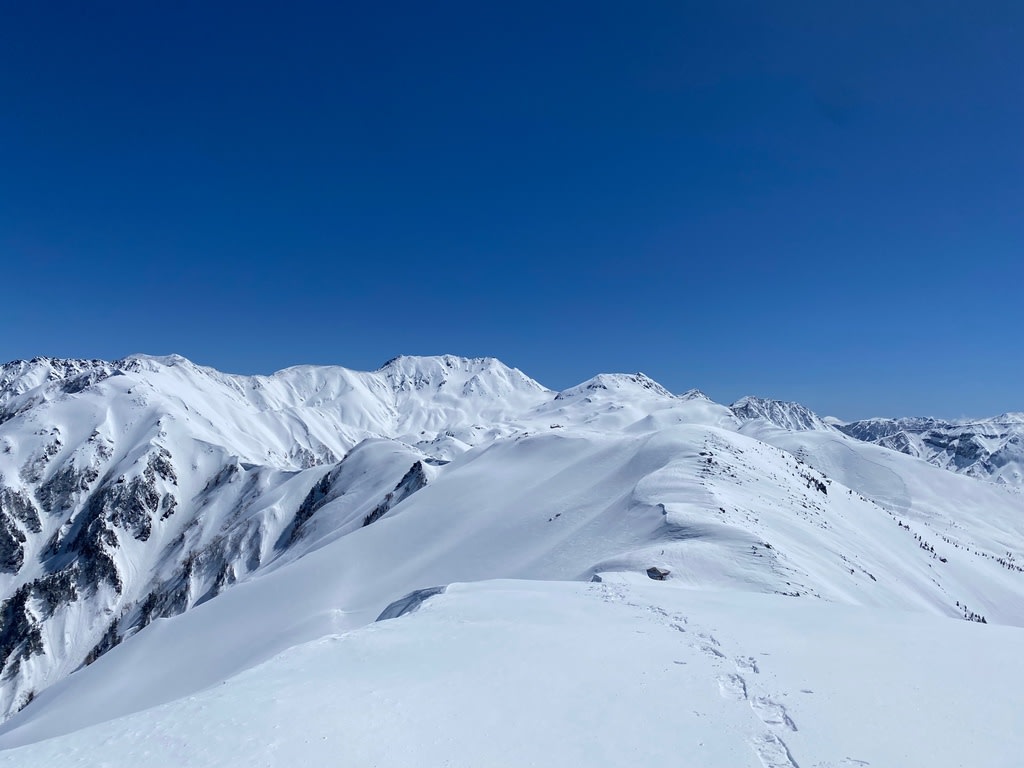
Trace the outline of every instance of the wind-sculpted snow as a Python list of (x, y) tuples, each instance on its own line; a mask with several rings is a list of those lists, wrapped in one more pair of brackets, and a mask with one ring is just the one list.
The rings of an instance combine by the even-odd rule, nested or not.
[(446, 586), (441, 586), (416, 590), (401, 598), (389, 604), (378, 616), (376, 622), (398, 618), (413, 612), (419, 608), (426, 601), (433, 596), (444, 593)]
[(694, 390), (678, 397), (642, 374), (605, 374), (558, 393), (492, 358), (398, 357), (373, 372), (303, 365), (266, 376), (234, 376), (180, 359), (137, 356), (114, 362), (38, 360), (3, 365), (0, 376), (0, 704), (7, 715), (33, 702), (7, 726), (16, 741), (52, 735), (190, 695), (303, 642), (365, 625), (401, 596), (437, 585), (501, 578), (585, 581), (598, 574), (664, 569), (675, 586), (798, 596), (1024, 626), (1024, 515), (1017, 491), (945, 472), (917, 459), (848, 437), (799, 406), (750, 399), (726, 408)]

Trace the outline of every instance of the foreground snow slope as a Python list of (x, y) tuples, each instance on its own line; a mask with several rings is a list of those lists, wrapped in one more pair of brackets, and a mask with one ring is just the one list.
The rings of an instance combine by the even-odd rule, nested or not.
[(861, 766), (1016, 767), (1024, 750), (1024, 733), (1016, 725), (1024, 703), (1024, 672), (1017, 662), (1024, 629), (981, 625), (930, 616), (731, 591), (708, 592), (614, 576), (600, 584), (501, 581), (454, 585), (411, 614), (291, 648), (266, 663), (187, 698), (40, 743), (0, 753), (0, 767), (41, 768), (58, 765), (202, 767), (323, 765), (346, 766), (561, 766), (688, 765), (706, 768), (857, 768)]
[(743, 425), (742, 433), (785, 450), (821, 472), (868, 497), (888, 511), (925, 551), (934, 554), (934, 565), (944, 574), (939, 578), (948, 589), (958, 591), (961, 584), (976, 583), (979, 588), (957, 598), (961, 607), (967, 603), (969, 612), (987, 616), (989, 621), (1022, 624), (1019, 617), (1024, 616), (1024, 595), (1023, 590), (1024, 494), (1019, 488), (985, 482), (949, 472), (882, 447), (853, 441), (836, 432), (812, 431), (790, 432), (762, 422)]

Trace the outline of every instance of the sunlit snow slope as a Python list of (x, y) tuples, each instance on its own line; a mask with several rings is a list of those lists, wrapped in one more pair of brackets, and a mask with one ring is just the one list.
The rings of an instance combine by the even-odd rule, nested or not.
[(715, 768), (860, 768), (864, 766), (977, 766), (1015, 768), (1024, 749), (1018, 714), (1024, 706), (1024, 673), (1017, 662), (1024, 629), (980, 625), (923, 615), (748, 593), (695, 591), (646, 581), (617, 579), (598, 584), (502, 581), (452, 586), (410, 615), (300, 645), (202, 692), (60, 737), (0, 753), (3, 768), (85, 765), (215, 768), (262, 765), (517, 767), (522, 765), (616, 767), (647, 763)]
[[(132, 739), (155, 726), (141, 710), (187, 712), (203, 689), (230, 709), (249, 686), (266, 686), (292, 659), (365, 647), (369, 659), (407, 642), (399, 629), (364, 629), (333, 644), (318, 641), (367, 626), (394, 600), (421, 588), (502, 579), (585, 583), (597, 577), (605, 590), (661, 589), (671, 603), (694, 595), (800, 613), (808, 605), (840, 605), (817, 614), (843, 627), (851, 616), (908, 616), (913, 633), (940, 626), (952, 649), (965, 644), (962, 618), (1024, 627), (1024, 523), (1020, 490), (946, 471), (921, 459), (851, 437), (807, 410), (750, 398), (726, 408), (693, 391), (677, 397), (644, 375), (603, 375), (559, 393), (492, 359), (397, 357), (375, 372), (299, 366), (267, 377), (229, 376), (178, 358), (137, 357), (115, 362), (38, 360), (7, 364), (0, 372), (0, 542), (2, 704), (11, 718), (0, 731), (0, 747), (14, 747), (88, 728), (51, 749), (89, 750), (89, 739), (113, 739), (126, 766), (144, 747)], [(764, 731), (743, 740), (743, 754), (766, 765), (802, 738), (782, 733), (752, 704), (734, 710)], [(515, 587), (515, 600), (566, 601), (566, 611), (585, 611), (598, 587), (551, 587)], [(373, 665), (361, 683), (341, 659), (323, 662), (338, 687), (372, 686)], [(385, 706), (369, 688), (338, 705), (366, 713)], [(652, 567), (669, 573), (664, 584), (633, 584)], [(807, 742), (823, 768), (858, 754), (829, 755)], [(433, 633), (419, 612), (394, 623)], [(383, 764), (404, 764), (400, 744), (390, 757), (363, 746)], [(455, 638), (475, 649), (487, 626)], [(58, 753), (29, 749), (14, 759), (40, 760)], [(735, 765), (724, 750), (705, 765)], [(542, 632), (561, 636), (564, 627), (547, 622)], [(210, 688), (239, 673), (225, 693)], [(448, 605), (447, 594), (424, 604)]]

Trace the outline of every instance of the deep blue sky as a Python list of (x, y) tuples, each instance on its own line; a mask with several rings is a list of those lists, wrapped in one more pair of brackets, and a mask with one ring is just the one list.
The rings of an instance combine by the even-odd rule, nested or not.
[(227, 371), (264, 372), (302, 362), (374, 368), (395, 353), (495, 355), (553, 387), (569, 386), (600, 371), (644, 371), (676, 391), (697, 385), (722, 402), (750, 393), (800, 400), (820, 412), (851, 418), (886, 414), (983, 415), (1024, 407), (1024, 3), (914, 2), (675, 2), (349, 3), (70, 2), (6, 4), (0, 34), (0, 358), (178, 353)]

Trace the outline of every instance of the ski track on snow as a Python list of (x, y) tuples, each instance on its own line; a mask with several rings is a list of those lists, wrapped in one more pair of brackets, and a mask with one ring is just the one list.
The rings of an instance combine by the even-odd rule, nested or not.
[[(722, 698), (740, 704), (747, 704), (765, 730), (750, 734), (749, 742), (764, 768), (801, 768), (780, 733), (799, 731), (797, 725), (785, 706), (769, 695), (757, 692), (757, 686), (750, 683), (744, 675), (760, 675), (760, 667), (752, 655), (741, 654), (734, 657), (735, 672), (718, 674), (715, 678)], [(641, 611), (651, 620), (677, 632), (687, 632), (683, 625), (690, 626), (690, 634), (699, 639), (689, 647), (700, 651), (713, 666), (720, 665), (727, 657), (718, 638), (701, 628), (691, 625), (689, 618), (680, 614), (670, 614), (659, 606), (633, 602), (625, 587), (601, 582), (597, 591), (602, 601), (621, 604)], [(836, 762), (818, 762), (813, 768), (858, 768), (871, 765), (867, 761), (846, 757)]]

